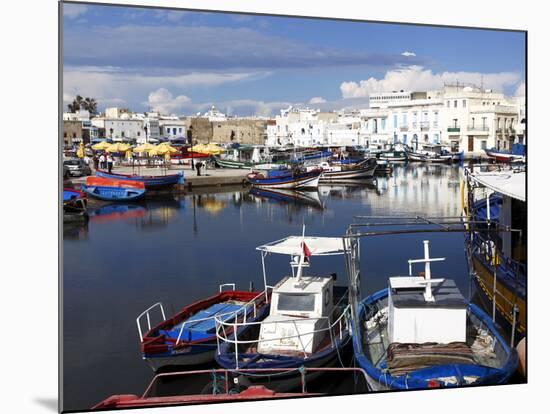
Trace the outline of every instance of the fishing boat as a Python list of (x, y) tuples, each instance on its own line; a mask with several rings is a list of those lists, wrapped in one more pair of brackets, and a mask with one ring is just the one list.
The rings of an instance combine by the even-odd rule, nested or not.
[(79, 213), (86, 212), (87, 200), (84, 193), (75, 189), (69, 188), (63, 188), (63, 209), (64, 213)]
[[(483, 304), (497, 319), (505, 334), (511, 337), (511, 342), (516, 343), (527, 335), (527, 309), (526, 305), (527, 285), (526, 252), (527, 216), (526, 193), (526, 173), (524, 168), (512, 168), (494, 171), (485, 171), (477, 169), (465, 169), (462, 185), (463, 199), (463, 209), (465, 224), (473, 230), (465, 239), (468, 253), (470, 272), (473, 280)], [(505, 226), (514, 230), (510, 232), (488, 232), (498, 226)]]
[(415, 161), (435, 163), (453, 162), (453, 155), (447, 151), (443, 150), (442, 145), (438, 144), (423, 144), (422, 150), (418, 150), (414, 151), (408, 148), (407, 149), (407, 153), (409, 161)]
[[(467, 302), (453, 280), (446, 278), (431, 278), (431, 263), (443, 261), (445, 258), (431, 258), (429, 254), (429, 241), (424, 240), (424, 258), (409, 260), (409, 276), (389, 277), (388, 287), (377, 292), (358, 302), (355, 308), (355, 320), (353, 328), (353, 342), (355, 358), (359, 366), (366, 371), (370, 387), (373, 391), (388, 390), (420, 389), (474, 385), (503, 384), (507, 382), (517, 368), (518, 358), (515, 349), (511, 348), (500, 334), (496, 325), (486, 313), (472, 303)], [(359, 271), (358, 258), (358, 242), (349, 256), (349, 272), (350, 282), (357, 280)], [(424, 273), (419, 276), (413, 276), (412, 264), (424, 263)], [(353, 292), (360, 293), (355, 283)]]
[(116, 179), (110, 179), (102, 177), (88, 177), (86, 183), (87, 184), (81, 184), (81, 190), (91, 197), (106, 201), (135, 201), (144, 197), (146, 192), (144, 182)]
[(377, 168), (375, 170), (375, 175), (383, 176), (384, 175), (390, 174), (393, 172), (393, 168), (389, 162), (387, 161), (389, 160), (382, 160), (378, 159), (376, 160), (377, 164)]
[(488, 157), (494, 159), (498, 162), (524, 162), (526, 153), (525, 152), (525, 145), (521, 144), (513, 144), (511, 150), (504, 150), (495, 148), (489, 149), (484, 150)]
[(271, 303), (268, 315), (260, 321), (229, 321), (216, 317), (216, 330), (219, 342), (218, 350), (215, 357), (218, 364), (225, 369), (242, 369), (283, 368), (289, 371), (286, 375), (271, 377), (254, 376), (250, 380), (260, 383), (264, 381), (275, 382), (282, 387), (292, 387), (296, 380), (296, 372), (299, 368), (330, 367), (342, 361), (342, 355), (351, 338), (349, 329), (350, 313), (346, 287), (335, 285), (335, 273), (327, 276), (319, 275), (306, 276), (303, 271), (310, 266), (310, 258), (317, 256), (344, 255), (343, 238), (292, 236), (256, 247), (261, 253), (264, 284), (268, 287), (265, 263), (265, 258), (270, 254), (280, 254), (290, 256), (291, 275), (283, 278), (271, 289)]
[(254, 171), (247, 175), (246, 180), (253, 186), (261, 188), (297, 189), (298, 188), (317, 188), (319, 183), (320, 177), (323, 171), (320, 169), (316, 168), (309, 171), (299, 168), (290, 169), (282, 167), (278, 169), (274, 169), (263, 172)]
[(184, 176), (182, 171), (176, 174), (153, 176), (144, 176), (133, 174), (115, 174), (100, 170), (96, 171), (96, 176), (112, 179), (127, 180), (142, 182), (145, 186), (145, 190), (160, 190), (170, 188), (176, 184), (184, 184)]
[(343, 180), (347, 180), (372, 178), (377, 167), (376, 159), (370, 158), (353, 164), (341, 165), (337, 165), (327, 162), (322, 162), (316, 166), (324, 171), (323, 172), (320, 178), (320, 182), (335, 182)]
[[(236, 370), (216, 369), (185, 371), (156, 374), (145, 391), (143, 395), (125, 394), (111, 396), (92, 407), (92, 410), (123, 409), (205, 403), (268, 400), (280, 398), (293, 398), (329, 395), (325, 390), (317, 390), (307, 381), (307, 375), (313, 373), (319, 373), (327, 377), (334, 376), (340, 381), (347, 376), (352, 376), (355, 386), (356, 392), (364, 392), (368, 391), (365, 372), (358, 368), (305, 368), (300, 371), (300, 384), (295, 390), (287, 392), (280, 392), (270, 386), (250, 384), (249, 375), (278, 375), (286, 371), (279, 369), (260, 369)], [(178, 388), (170, 387), (170, 391), (165, 391), (164, 383), (178, 383)], [(200, 392), (195, 391), (203, 382), (208, 381)]]
[(383, 151), (378, 154), (378, 158), (381, 160), (385, 160), (391, 162), (400, 162), (407, 161), (408, 159), (408, 154), (405, 148), (401, 149), (399, 149), (395, 146), (394, 145), (391, 149), (384, 151)]
[[(257, 292), (235, 290), (235, 284), (220, 284), (218, 293), (210, 297), (198, 301), (190, 305), (186, 306), (170, 318), (166, 318), (166, 314), (162, 303), (156, 303), (141, 313), (136, 320), (140, 341), (142, 356), (155, 372), (163, 367), (178, 367), (204, 364), (212, 361), (217, 347), (214, 317), (224, 321), (257, 321), (267, 314), (269, 303), (269, 295), (267, 291)], [(162, 321), (155, 326), (151, 326), (151, 320), (154, 315), (162, 317)], [(145, 334), (142, 329), (146, 323), (147, 329)]]

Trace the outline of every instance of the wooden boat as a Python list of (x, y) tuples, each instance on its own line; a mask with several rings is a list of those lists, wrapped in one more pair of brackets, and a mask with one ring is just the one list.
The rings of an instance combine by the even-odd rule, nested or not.
[(154, 176), (144, 176), (133, 174), (110, 174), (106, 171), (98, 170), (95, 176), (113, 179), (126, 180), (141, 182), (145, 185), (145, 190), (160, 190), (169, 188), (176, 184), (183, 184), (184, 180), (183, 171), (177, 174)]
[[(204, 364), (212, 361), (217, 346), (215, 328), (215, 318), (225, 321), (255, 321), (266, 315), (269, 305), (269, 294), (265, 291), (260, 292), (236, 291), (234, 284), (220, 285), (220, 293), (186, 306), (172, 317), (167, 319), (162, 303), (157, 303), (150, 307), (140, 314), (136, 320), (140, 339), (142, 356), (149, 364), (154, 371), (164, 367), (177, 367)], [(151, 321), (152, 310), (163, 317), (161, 322), (152, 328)], [(142, 327), (145, 317), (147, 324), (147, 331), (143, 334)], [(222, 290), (228, 286), (232, 286), (233, 290)]]
[(78, 224), (87, 223), (88, 219), (87, 206), (87, 200), (84, 193), (75, 189), (69, 188), (63, 188), (63, 224), (78, 223)]
[(386, 160), (383, 160), (377, 159), (377, 167), (375, 170), (375, 175), (381, 176), (385, 175), (390, 174), (393, 172), (393, 168), (390, 163)]
[[(267, 277), (265, 271), (265, 257), (269, 254), (282, 254), (291, 256), (292, 276), (285, 277), (272, 288), (270, 309), (268, 315), (260, 321), (226, 321), (216, 318), (216, 327), (219, 343), (216, 360), (221, 367), (228, 369), (284, 368), (288, 370), (295, 370), (301, 367), (328, 367), (337, 363), (351, 339), (349, 332), (350, 310), (347, 300), (347, 287), (334, 286), (334, 274), (330, 276), (303, 276), (303, 270), (310, 265), (309, 258), (315, 256), (344, 255), (344, 249), (342, 238), (290, 236), (284, 239), (257, 247), (262, 256), (262, 267), (264, 271), (264, 282), (267, 287)], [(269, 378), (270, 383), (276, 382), (282, 388), (291, 387), (296, 384), (296, 371), (276, 378)], [(261, 376), (256, 376), (250, 379), (256, 383), (261, 383), (267, 379)]]
[[(527, 211), (525, 187), (526, 183), (526, 172), (522, 169), (514, 169), (495, 171), (486, 171), (466, 169), (462, 189), (464, 196), (463, 210), (466, 224), (476, 231), (466, 236), (466, 245), (468, 254), (470, 271), (473, 276), (473, 282), (485, 308), (495, 312), (495, 316), (506, 335), (515, 343), (525, 337), (527, 332), (527, 306), (526, 301), (527, 289), (526, 248)], [(487, 227), (493, 228), (498, 225), (522, 231), (486, 233)]]
[(376, 159), (370, 158), (353, 164), (333, 165), (325, 161), (317, 166), (323, 170), (323, 172), (320, 178), (320, 182), (338, 182), (336, 181), (370, 178), (374, 176), (374, 173), (377, 167)]
[(435, 163), (441, 163), (452, 162), (452, 155), (444, 155), (432, 154), (424, 152), (408, 152), (408, 159), (411, 161), (415, 161)]
[(81, 184), (81, 190), (85, 192), (88, 195), (94, 198), (106, 201), (135, 201), (144, 197), (146, 192), (145, 186), (142, 182), (134, 181), (132, 187), (120, 186), (121, 180), (115, 180), (111, 181), (107, 180), (104, 185)]
[(379, 159), (382, 160), (386, 160), (390, 162), (400, 162), (407, 161), (408, 159), (408, 155), (406, 151), (402, 150), (396, 150), (392, 149), (392, 150), (381, 152), (378, 155)]
[(305, 188), (317, 188), (322, 171), (321, 169), (314, 169), (310, 171), (305, 171), (302, 169), (292, 169), (282, 168), (270, 170), (264, 173), (257, 172), (253, 172), (247, 175), (246, 179), (252, 186), (263, 188), (280, 188), (284, 189)]
[[(200, 370), (164, 373), (156, 374), (142, 396), (130, 394), (115, 395), (111, 396), (92, 407), (93, 410), (123, 409), (205, 403), (268, 400), (280, 398), (291, 398), (328, 395), (323, 391), (317, 391), (307, 381), (307, 374), (318, 373), (324, 376), (334, 375), (341, 379), (343, 374), (353, 376), (357, 392), (364, 392), (368, 390), (364, 371), (357, 368), (304, 368), (298, 374), (300, 378), (300, 384), (297, 389), (289, 392), (279, 392), (273, 386), (252, 385), (248, 379), (250, 375), (270, 375), (275, 377), (286, 371), (280, 369), (230, 370), (220, 369)], [(155, 390), (163, 389), (163, 382), (179, 383), (183, 385), (171, 393), (161, 392), (155, 396)], [(195, 389), (193, 385), (204, 383), (203, 378), (212, 378), (199, 395), (189, 389)]]
[(143, 182), (123, 179), (112, 178), (108, 178), (97, 176), (91, 176), (86, 178), (86, 185), (91, 186), (99, 186), (114, 187), (136, 189), (144, 189), (145, 187)]
[(521, 144), (513, 144), (512, 150), (505, 150), (493, 148), (484, 150), (488, 157), (494, 159), (498, 162), (525, 162), (525, 146)]
[[(445, 260), (441, 258), (429, 258), (429, 241), (424, 241), (424, 259), (409, 260), (409, 276), (389, 277), (388, 287), (369, 296), (359, 303), (353, 328), (353, 342), (355, 357), (359, 366), (366, 371), (370, 387), (374, 391), (397, 389), (420, 389), (474, 385), (504, 384), (516, 370), (518, 362), (517, 352), (511, 348), (500, 334), (496, 325), (486, 313), (473, 304), (466, 301), (453, 281), (449, 279), (432, 279), (430, 263)], [(424, 276), (412, 276), (412, 263), (425, 263)]]

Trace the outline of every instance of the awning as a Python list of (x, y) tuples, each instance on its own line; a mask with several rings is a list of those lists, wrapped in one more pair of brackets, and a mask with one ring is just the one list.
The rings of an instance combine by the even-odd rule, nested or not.
[(526, 175), (525, 171), (518, 171), (510, 170), (508, 171), (478, 172), (470, 174), (470, 177), (479, 184), (496, 192), (522, 201), (526, 200), (525, 196), (526, 192), (525, 190), (526, 186)]
[(289, 237), (263, 245), (256, 248), (258, 250), (276, 254), (299, 255), (303, 252), (303, 248), (302, 244), (304, 241), (312, 256), (335, 255), (340, 255), (345, 253), (344, 246), (342, 238), (331, 237), (289, 236)]

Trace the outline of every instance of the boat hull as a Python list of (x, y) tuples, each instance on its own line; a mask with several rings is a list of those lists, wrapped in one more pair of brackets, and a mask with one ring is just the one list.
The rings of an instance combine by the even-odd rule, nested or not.
[(142, 199), (145, 195), (145, 189), (134, 189), (117, 187), (97, 186), (90, 186), (83, 184), (81, 186), (82, 191), (88, 195), (94, 198), (105, 201), (134, 201)]
[(331, 172), (327, 171), (323, 172), (320, 178), (320, 182), (333, 182), (343, 180), (355, 179), (372, 178), (376, 169), (376, 165), (372, 167), (362, 169), (354, 170), (353, 169), (340, 171)]
[(184, 180), (183, 172), (176, 174), (161, 176), (142, 176), (136, 175), (114, 174), (99, 170), (96, 172), (96, 176), (100, 177), (123, 180), (129, 180), (142, 182), (145, 186), (145, 190), (158, 190), (167, 189), (177, 184), (183, 184)]
[(248, 182), (255, 187), (262, 188), (287, 189), (304, 188), (318, 188), (321, 172), (312, 172), (281, 178), (253, 178), (247, 177)]

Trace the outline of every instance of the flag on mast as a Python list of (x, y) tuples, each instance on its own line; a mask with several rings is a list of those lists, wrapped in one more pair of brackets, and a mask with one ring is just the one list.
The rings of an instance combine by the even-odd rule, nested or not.
[(311, 255), (311, 253), (304, 240), (302, 243), (303, 251), (303, 253), (305, 257), (310, 257)]

